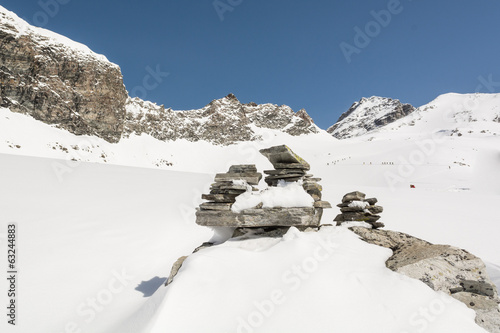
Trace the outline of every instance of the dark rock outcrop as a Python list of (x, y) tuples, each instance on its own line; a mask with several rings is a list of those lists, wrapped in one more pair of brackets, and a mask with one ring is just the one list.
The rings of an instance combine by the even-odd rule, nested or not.
[(78, 135), (86, 134), (99, 136), (110, 142), (118, 142), (122, 134), (127, 94), (119, 67), (109, 62), (105, 57), (94, 53), (84, 46), (47, 30), (32, 27), (12, 13), (0, 6), (0, 106), (8, 108), (12, 111), (27, 114), (38, 120), (55, 125)]

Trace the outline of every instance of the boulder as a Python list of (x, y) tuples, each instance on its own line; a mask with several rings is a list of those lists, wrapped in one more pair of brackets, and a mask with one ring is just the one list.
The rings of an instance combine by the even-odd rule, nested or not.
[(230, 211), (200, 210), (196, 211), (196, 223), (203, 226), (245, 227), (259, 227), (282, 226), (318, 226), (322, 215), (322, 208), (304, 207), (294, 207), (290, 208), (273, 208), (247, 209), (237, 213)]
[(392, 270), (419, 280), (423, 282), (436, 291), (441, 291), (451, 295), (476, 311), (476, 323), (491, 332), (500, 332), (500, 313), (498, 306), (500, 302), (495, 285), (488, 276), (485, 265), (481, 259), (462, 249), (447, 245), (435, 245), (428, 242), (403, 233), (384, 230), (377, 230), (360, 227), (351, 227), (350, 229), (366, 242), (391, 249), (394, 253), (386, 262), (386, 266)]
[(342, 198), (342, 202), (357, 201), (363, 201), (366, 195), (363, 193), (358, 191), (354, 191), (343, 196), (345, 197)]
[(305, 170), (310, 170), (310, 165), (303, 159), (294, 153), (290, 148), (285, 145), (276, 146), (265, 149), (258, 151), (265, 156), (273, 165), (274, 169), (297, 168)]

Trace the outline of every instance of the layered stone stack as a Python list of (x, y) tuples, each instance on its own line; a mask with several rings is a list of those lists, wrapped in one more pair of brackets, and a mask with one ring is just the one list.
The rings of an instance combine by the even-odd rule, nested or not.
[(274, 167), (274, 170), (265, 170), (264, 173), (266, 174), (265, 181), (269, 186), (276, 186), (280, 181), (291, 182), (302, 181), (304, 190), (315, 199), (314, 207), (320, 209), (327, 208), (331, 208), (330, 203), (321, 200), (322, 196), (321, 192), (323, 188), (318, 183), (322, 178), (313, 178), (313, 175), (306, 172), (310, 170), (310, 165), (303, 159), (294, 153), (290, 148), (285, 145), (282, 145), (260, 150), (260, 153), (267, 157)]
[(286, 227), (295, 226), (300, 227), (319, 226), (324, 208), (332, 208), (329, 203), (321, 200), (321, 186), (316, 182), (321, 180), (305, 173), (310, 169), (309, 164), (290, 150), (287, 146), (278, 146), (262, 150), (261, 153), (269, 159), (276, 170), (266, 171), (267, 176), (265, 180), (269, 186), (277, 186), (280, 180), (289, 182), (302, 180), (304, 189), (315, 199), (314, 206), (306, 207), (283, 207), (263, 208), (261, 204), (253, 208), (245, 209), (238, 213), (231, 210), (232, 205), (236, 201), (236, 197), (247, 190), (247, 185), (238, 183), (237, 180), (244, 180), (250, 185), (257, 185), (262, 176), (257, 171), (254, 165), (236, 165), (231, 167), (228, 173), (216, 175), (214, 184), (212, 184), (210, 194), (205, 194), (201, 196), (209, 202), (202, 203), (196, 213), (196, 223), (205, 226), (217, 226), (243, 228), (260, 227)]
[(252, 185), (258, 185), (258, 184), (262, 177), (262, 173), (258, 173), (255, 165), (232, 165), (227, 173), (220, 173), (215, 176), (215, 182), (211, 186), (209, 194), (203, 194), (201, 198), (209, 201), (200, 205), (200, 211), (230, 211), (232, 205), (235, 201), (237, 196), (247, 191), (247, 184), (253, 188), (251, 189), (255, 191), (259, 190)]
[(375, 198), (371, 198), (365, 199), (366, 195), (363, 193), (356, 191), (347, 194), (342, 198), (342, 202), (336, 206), (340, 208), (341, 212), (333, 221), (336, 221), (338, 226), (345, 222), (350, 222), (354, 221), (365, 222), (372, 225), (373, 229), (384, 227), (384, 224), (377, 221), (381, 218), (379, 214), (383, 211), (383, 207), (375, 204), (379, 201)]

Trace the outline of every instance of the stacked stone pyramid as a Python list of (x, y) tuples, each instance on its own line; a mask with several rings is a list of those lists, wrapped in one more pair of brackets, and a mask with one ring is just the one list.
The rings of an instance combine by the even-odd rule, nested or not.
[(383, 211), (383, 207), (375, 204), (379, 201), (375, 198), (371, 198), (365, 199), (366, 195), (358, 191), (348, 193), (342, 198), (342, 202), (336, 206), (340, 208), (341, 212), (333, 221), (336, 221), (338, 226), (346, 222), (350, 222), (354, 221), (365, 222), (371, 225), (373, 229), (384, 227), (385, 225), (378, 221), (381, 217), (379, 214)]

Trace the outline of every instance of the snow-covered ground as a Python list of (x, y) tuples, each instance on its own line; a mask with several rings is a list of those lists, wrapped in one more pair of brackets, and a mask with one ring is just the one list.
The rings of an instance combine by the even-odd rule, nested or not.
[[(172, 285), (154, 292), (168, 275), (173, 262), (213, 236), (213, 232), (194, 223), (194, 212), (210, 185), (216, 172), (226, 172), (231, 164), (255, 163), (260, 172), (273, 167), (257, 150), (284, 143), (311, 164), (311, 173), (322, 178), (323, 199), (337, 205), (345, 193), (358, 190), (378, 199), (384, 210), (381, 220), (388, 229), (406, 232), (434, 243), (449, 244), (463, 248), (487, 261), (491, 277), (500, 285), (500, 263), (498, 203), (500, 199), (500, 148), (499, 123), (488, 121), (469, 121), (439, 111), (456, 102), (454, 94), (447, 101), (437, 100), (440, 106), (419, 112), (414, 124), (394, 123), (393, 127), (353, 139), (339, 141), (325, 133), (296, 137), (270, 130), (259, 130), (265, 141), (245, 143), (224, 147), (202, 142), (162, 142), (147, 136), (133, 136), (114, 145), (93, 137), (78, 136), (0, 108), (0, 238), (4, 250), (8, 223), (16, 222), (18, 227), (19, 272), (18, 325), (14, 330), (2, 320), (0, 332), (93, 332), (226, 331), (288, 331), (367, 331), (416, 332), (426, 324), (436, 332), (463, 331), (473, 322), (473, 314), (460, 304), (433, 292), (426, 286), (385, 269), (383, 262), (390, 252), (359, 241), (345, 228), (326, 228), (318, 234), (297, 234), (293, 230), (283, 239), (268, 239), (231, 242), (203, 251), (189, 258)], [(331, 240), (333, 249), (326, 260), (313, 264), (315, 250), (322, 239)], [(295, 265), (306, 265), (309, 278), (283, 279)], [(436, 320), (424, 322), (417, 311), (420, 306), (435, 312)], [(339, 211), (336, 207), (325, 211), (322, 222), (330, 224)], [(488, 106), (496, 110), (496, 97), (486, 94)], [(7, 290), (6, 279), (0, 279), (0, 290)], [(266, 188), (263, 180), (258, 188)]]

